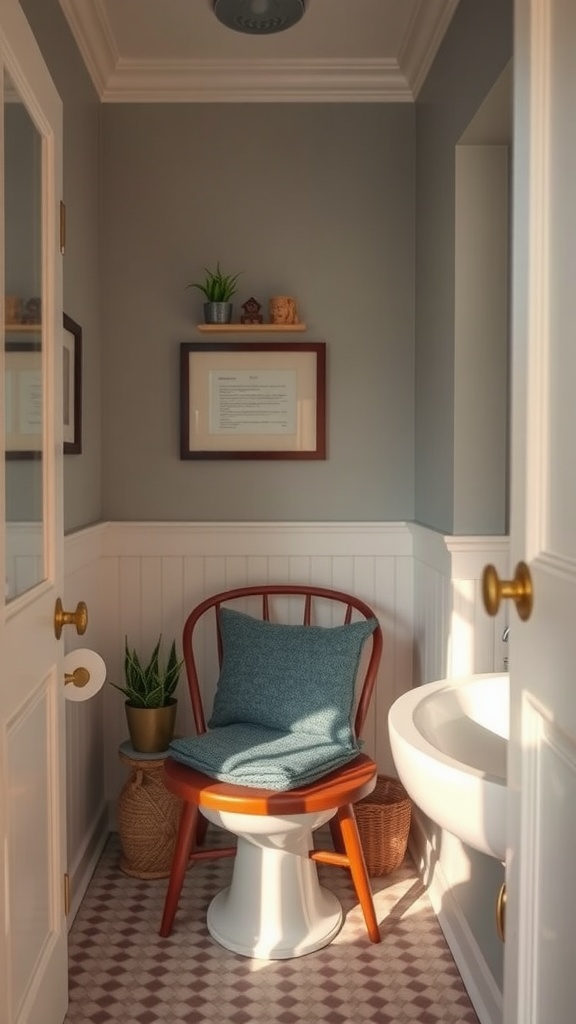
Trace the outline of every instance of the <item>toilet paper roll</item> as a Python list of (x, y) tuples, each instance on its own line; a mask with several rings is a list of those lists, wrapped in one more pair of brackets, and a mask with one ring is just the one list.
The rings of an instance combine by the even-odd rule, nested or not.
[(106, 676), (106, 666), (101, 656), (92, 650), (80, 648), (67, 654), (64, 659), (65, 681), (65, 698), (72, 701), (85, 701), (94, 696), (103, 686)]

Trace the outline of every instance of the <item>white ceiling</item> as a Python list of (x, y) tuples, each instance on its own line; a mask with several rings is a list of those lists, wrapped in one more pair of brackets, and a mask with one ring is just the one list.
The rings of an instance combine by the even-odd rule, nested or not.
[(414, 101), (457, 6), (459, 0), (306, 0), (306, 13), (293, 28), (277, 34), (258, 37), (232, 31), (221, 24), (214, 16), (212, 0), (59, 0), (100, 98), (106, 102), (248, 102), (252, 101), (355, 102)]

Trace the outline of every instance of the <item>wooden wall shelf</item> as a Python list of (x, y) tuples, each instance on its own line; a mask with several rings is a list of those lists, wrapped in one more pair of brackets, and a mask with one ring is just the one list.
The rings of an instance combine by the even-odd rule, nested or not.
[(40, 333), (42, 325), (38, 323), (34, 324), (10, 323), (5, 323), (5, 334), (20, 333)]
[(197, 325), (197, 329), (203, 333), (292, 333), (305, 331), (307, 328), (306, 324), (301, 323), (297, 324), (274, 324), (270, 323), (252, 324), (231, 323), (213, 324), (202, 323)]

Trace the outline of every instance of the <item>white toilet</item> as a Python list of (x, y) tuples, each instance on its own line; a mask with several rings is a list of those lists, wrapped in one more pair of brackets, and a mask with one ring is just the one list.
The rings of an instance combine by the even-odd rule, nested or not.
[(336, 812), (335, 808), (324, 811), (275, 817), (215, 811), (201, 806), (201, 814), (211, 822), (237, 836), (237, 848), (231, 885), (213, 899), (208, 909), (207, 926), (213, 938), (225, 948), (248, 957), (276, 960), (298, 957), (319, 949), (328, 944), (339, 931), (343, 920), (342, 906), (334, 895), (319, 885), (316, 865), (307, 855), (312, 846), (312, 831), (326, 823)]

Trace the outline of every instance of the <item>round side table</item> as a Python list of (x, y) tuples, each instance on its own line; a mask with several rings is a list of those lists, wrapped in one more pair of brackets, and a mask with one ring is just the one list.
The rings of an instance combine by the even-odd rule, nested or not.
[(169, 751), (154, 753), (142, 753), (135, 751), (130, 741), (124, 741), (119, 748), (119, 757), (131, 770), (118, 798), (118, 828), (121, 845), (120, 869), (126, 874), (132, 877), (147, 879), (169, 877), (182, 806), (182, 801), (171, 793), (163, 783), (163, 765)]

